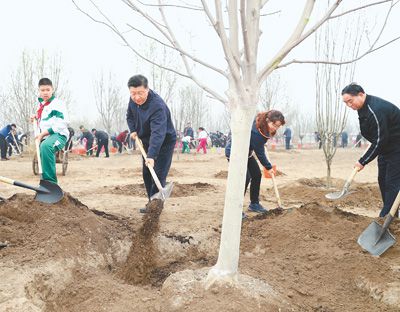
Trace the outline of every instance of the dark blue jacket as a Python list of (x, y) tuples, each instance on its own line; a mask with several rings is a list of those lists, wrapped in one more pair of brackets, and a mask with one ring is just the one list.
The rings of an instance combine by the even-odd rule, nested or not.
[(12, 129), (11, 125), (8, 125), (6, 126), (0, 130), (0, 134), (4, 136), (4, 138), (5, 138), (10, 135), (10, 133)]
[(292, 137), (292, 133), (290, 128), (286, 128), (283, 134), (285, 136), (288, 138), (291, 138)]
[[(254, 151), (257, 156), (257, 157), (262, 165), (263, 166), (268, 170), (272, 169), (272, 165), (271, 164), (267, 158), (265, 153), (264, 146), (268, 139), (262, 135), (256, 127), (256, 122), (254, 121), (252, 126), (251, 133), (249, 151), (249, 157), (251, 156)], [(231, 146), (231, 142), (230, 140), (225, 148), (225, 154), (227, 158), (230, 158)], [(270, 138), (270, 136), (267, 132), (266, 136)]]
[(148, 158), (156, 159), (162, 146), (164, 145), (175, 144), (176, 140), (176, 132), (172, 122), (169, 108), (158, 94), (151, 90), (149, 90), (148, 96), (146, 101), (143, 105), (138, 105), (131, 99), (130, 99), (127, 112), (127, 121), (130, 133), (137, 132), (138, 137), (142, 140), (144, 146), (147, 151)]
[(366, 95), (366, 99), (362, 108), (358, 110), (359, 120), (361, 133), (371, 144), (370, 148), (367, 151), (359, 160), (360, 164), (365, 165), (374, 159), (377, 155), (390, 153), (391, 152), (400, 149), (400, 109), (395, 105), (376, 96)]

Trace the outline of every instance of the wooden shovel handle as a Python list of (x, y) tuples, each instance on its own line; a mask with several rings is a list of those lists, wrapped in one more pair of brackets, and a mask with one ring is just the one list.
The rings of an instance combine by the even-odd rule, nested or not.
[[(276, 198), (277, 198), (277, 202), (279, 207), (282, 207), (281, 200), (277, 186), (275, 179), (275, 175), (272, 170), (270, 173), (270, 174), (272, 181)], [(265, 149), (265, 153), (268, 159), (269, 159), (269, 157), (268, 152), (266, 146)], [(271, 164), (273, 163), (270, 160)]]
[(347, 180), (345, 184), (345, 188), (349, 186), (354, 179), (354, 178), (358, 172), (360, 170), (356, 167), (354, 167), (352, 172), (348, 179)]
[(395, 217), (396, 212), (399, 207), (400, 203), (400, 191), (399, 191), (391, 208), (389, 214), (393, 217)]
[(14, 184), (14, 180), (4, 177), (0, 176), (0, 181), (4, 182), (5, 183), (13, 185)]
[(277, 186), (275, 179), (275, 176), (273, 172), (270, 174), (272, 179), (274, 189), (278, 204), (279, 207), (282, 207), (281, 200)]
[(39, 175), (42, 175), (42, 167), (40, 151), (40, 142), (36, 137), (38, 134), (38, 122), (36, 118), (33, 122), (34, 133), (35, 137), (35, 143), (37, 156), (38, 164)]
[[(163, 188), (155, 172), (153, 167), (149, 166), (148, 165), (148, 169), (149, 169), (155, 183), (160, 192), (161, 192)], [(147, 154), (144, 149), (143, 146), (142, 142), (139, 137), (135, 137), (137, 138), (135, 139), (140, 150), (143, 156), (146, 162)]]

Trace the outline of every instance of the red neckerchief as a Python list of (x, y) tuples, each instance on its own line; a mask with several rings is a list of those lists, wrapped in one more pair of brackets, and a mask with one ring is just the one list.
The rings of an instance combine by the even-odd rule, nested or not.
[(47, 102), (43, 104), (40, 100), (41, 100), (41, 98), (37, 99), (39, 100), (40, 106), (38, 110), (37, 109), (37, 114), (38, 120), (41, 120), (41, 116), (44, 108), (45, 106), (49, 105), (54, 98), (54, 96), (52, 96)]

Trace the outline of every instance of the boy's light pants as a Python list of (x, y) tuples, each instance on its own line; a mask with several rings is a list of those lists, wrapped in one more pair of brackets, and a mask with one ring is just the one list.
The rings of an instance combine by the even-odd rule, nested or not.
[(42, 179), (55, 183), (57, 183), (56, 168), (56, 162), (55, 153), (60, 150), (65, 146), (67, 139), (66, 137), (57, 133), (55, 133), (48, 136), (40, 145), (40, 149), (42, 168), (43, 172)]

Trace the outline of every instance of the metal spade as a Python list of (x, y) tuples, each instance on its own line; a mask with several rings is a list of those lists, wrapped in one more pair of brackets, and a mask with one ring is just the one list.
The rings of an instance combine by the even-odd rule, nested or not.
[(342, 191), (335, 192), (329, 193), (325, 195), (326, 198), (332, 200), (336, 200), (341, 198), (352, 193), (349, 190), (350, 185), (358, 171), (358, 168), (355, 167), (352, 172), (350, 176), (345, 183), (343, 187)]
[[(166, 187), (162, 187), (162, 186), (155, 172), (153, 167), (149, 166), (148, 165), (148, 169), (149, 169), (153, 179), (159, 191), (159, 192), (155, 194), (150, 198), (151, 200), (156, 199), (160, 199), (163, 201), (170, 197), (173, 187), (173, 183), (166, 183)], [(141, 141), (137, 136), (136, 141), (138, 146), (145, 160), (147, 158), (147, 154), (144, 149)]]
[(389, 213), (386, 217), (382, 227), (378, 222), (374, 221), (369, 225), (359, 237), (357, 242), (360, 246), (371, 254), (375, 256), (379, 256), (385, 252), (389, 248), (395, 244), (396, 240), (394, 236), (390, 232), (388, 228), (393, 219), (400, 204), (400, 191), (399, 191)]

